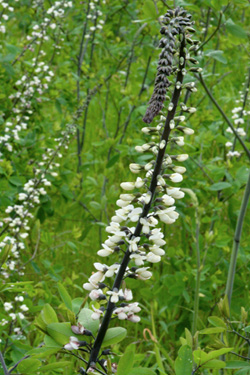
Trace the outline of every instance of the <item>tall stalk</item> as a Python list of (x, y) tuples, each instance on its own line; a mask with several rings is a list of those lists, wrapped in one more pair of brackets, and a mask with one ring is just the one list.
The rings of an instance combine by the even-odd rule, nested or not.
[(230, 307), (231, 303), (234, 282), (236, 267), (237, 260), (237, 256), (240, 244), (243, 225), (246, 212), (249, 200), (250, 194), (250, 172), (249, 175), (247, 183), (241, 205), (239, 216), (238, 216), (236, 228), (233, 243), (233, 248), (232, 250), (230, 262), (228, 275), (225, 294), (226, 294), (228, 298), (229, 305)]
[[(125, 319), (137, 323), (140, 319), (135, 313), (141, 311), (137, 302), (127, 304), (133, 297), (131, 291), (125, 288), (122, 284), (125, 278), (132, 278), (146, 280), (153, 275), (143, 263), (157, 263), (166, 252), (159, 246), (164, 246), (166, 242), (160, 228), (155, 228), (159, 220), (166, 224), (173, 224), (179, 216), (174, 207), (175, 199), (180, 199), (184, 197), (184, 193), (178, 188), (170, 186), (166, 181), (177, 183), (181, 182), (186, 169), (182, 166), (174, 165), (174, 161), (181, 162), (188, 158), (187, 154), (175, 155), (167, 155), (166, 150), (170, 142), (179, 146), (184, 146), (184, 137), (175, 136), (177, 131), (188, 135), (193, 134), (193, 130), (180, 124), (185, 121), (184, 112), (191, 113), (195, 112), (195, 108), (188, 108), (185, 103), (178, 103), (183, 89), (191, 92), (196, 91), (194, 82), (184, 83), (184, 78), (187, 71), (200, 72), (201, 68), (189, 67), (189, 63), (198, 64), (189, 54), (197, 49), (198, 42), (191, 38), (193, 31), (191, 17), (185, 10), (178, 8), (168, 11), (161, 20), (162, 26), (160, 31), (163, 36), (160, 42), (161, 53), (158, 64), (154, 90), (145, 115), (143, 119), (144, 123), (150, 124), (156, 116), (161, 115), (160, 120), (155, 127), (146, 127), (141, 130), (148, 135), (152, 135), (152, 140), (142, 146), (135, 146), (138, 152), (151, 152), (154, 158), (145, 165), (130, 163), (130, 170), (134, 173), (146, 172), (146, 178), (137, 178), (135, 182), (122, 182), (121, 187), (125, 190), (144, 189), (144, 193), (138, 192), (127, 194), (121, 194), (117, 204), (119, 208), (106, 230), (107, 232), (113, 234), (104, 242), (102, 249), (98, 251), (98, 255), (105, 257), (114, 253), (124, 253), (121, 263), (116, 263), (110, 266), (99, 263), (93, 263), (98, 272), (91, 275), (84, 288), (90, 291), (89, 296), (94, 301), (92, 319), (103, 317), (93, 344), (89, 346), (89, 360), (85, 370), (81, 369), (82, 373), (107, 371), (105, 361), (100, 360), (101, 347), (112, 318)], [(82, 343), (71, 337), (71, 342), (65, 345), (65, 349), (71, 350)], [(105, 283), (104, 279), (115, 275), (115, 279), (111, 288)], [(163, 114), (165, 99), (169, 100), (166, 117)], [(78, 332), (81, 328), (72, 327), (73, 332)], [(94, 306), (101, 301), (99, 309)], [(174, 80), (170, 81), (171, 74), (175, 76)], [(174, 128), (174, 136), (169, 135)], [(97, 368), (97, 364), (101, 365), (101, 369)], [(165, 170), (171, 171), (166, 175)], [(166, 97), (167, 90), (170, 95)], [(129, 268), (130, 261), (133, 265)], [(106, 308), (102, 303), (107, 303)], [(130, 224), (136, 223), (134, 227)], [(120, 302), (120, 307), (116, 305)], [(119, 225), (124, 222), (123, 226)]]

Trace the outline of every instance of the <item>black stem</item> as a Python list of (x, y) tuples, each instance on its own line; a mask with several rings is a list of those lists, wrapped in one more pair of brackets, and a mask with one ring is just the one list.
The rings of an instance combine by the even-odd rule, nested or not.
[[(157, 185), (157, 178), (161, 171), (162, 165), (164, 158), (166, 148), (171, 130), (170, 127), (170, 121), (174, 118), (178, 103), (181, 91), (181, 87), (177, 88), (175, 84), (175, 88), (172, 97), (173, 109), (168, 112), (163, 133), (161, 139), (161, 140), (165, 140), (166, 143), (164, 148), (159, 150), (152, 177), (149, 189), (151, 193), (151, 199), (149, 203), (144, 205), (142, 214), (141, 214), (140, 218), (146, 218), (150, 210), (154, 197)], [(87, 368), (89, 368), (92, 364), (97, 362), (98, 355), (104, 338), (110, 322), (113, 310), (115, 307), (115, 303), (111, 302), (111, 298), (110, 297), (107, 307), (106, 312), (103, 319), (95, 341), (92, 348)], [(130, 259), (130, 252), (128, 247), (124, 256), (118, 272), (115, 279), (112, 289), (113, 291), (116, 287), (119, 290), (127, 267), (129, 263)], [(186, 43), (184, 33), (183, 38), (180, 47), (180, 58), (183, 57), (184, 61), (183, 66), (179, 65), (179, 70), (177, 74), (176, 81), (182, 84), (183, 78), (182, 70), (185, 66), (185, 47)], [(140, 236), (142, 228), (142, 224), (141, 224), (139, 219), (133, 236), (136, 237)]]

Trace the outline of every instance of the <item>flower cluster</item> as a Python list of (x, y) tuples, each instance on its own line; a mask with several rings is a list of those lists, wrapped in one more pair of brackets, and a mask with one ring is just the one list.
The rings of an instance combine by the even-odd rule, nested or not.
[[(234, 123), (236, 132), (237, 132), (239, 136), (244, 137), (246, 136), (246, 131), (244, 128), (246, 117), (250, 115), (250, 111), (247, 110), (246, 107), (248, 103), (249, 86), (250, 80), (250, 76), (246, 74), (246, 83), (242, 83), (245, 87), (245, 92), (241, 91), (239, 92), (240, 96), (240, 99), (235, 101), (238, 104), (242, 103), (241, 105), (233, 108), (232, 111), (232, 119)], [(240, 157), (241, 155), (240, 151), (235, 150), (235, 141), (231, 139), (227, 141), (225, 145), (229, 150), (226, 155), (230, 159), (234, 157)], [(227, 133), (231, 134), (231, 138), (233, 134), (233, 131), (229, 126), (226, 130)]]
[[(56, 23), (52, 23), (63, 17), (65, 12), (64, 8), (68, 8), (72, 6), (72, 2), (68, 2), (62, 1), (58, 1), (50, 8), (46, 12), (45, 18), (41, 20), (40, 24), (35, 24), (32, 29), (31, 35), (27, 35), (27, 43), (31, 40), (28, 47), (31, 51), (35, 52), (31, 44), (37, 44), (38, 51), (35, 57), (32, 58), (31, 64), (31, 71), (24, 74), (16, 81), (14, 87), (18, 90), (9, 96), (9, 98), (12, 102), (12, 116), (6, 119), (4, 131), (0, 137), (0, 143), (1, 149), (6, 148), (9, 152), (13, 152), (13, 141), (19, 141), (20, 137), (19, 133), (22, 131), (27, 129), (30, 118), (33, 113), (33, 101), (40, 102), (42, 94), (48, 89), (48, 84), (54, 76), (54, 74), (50, 67), (51, 61), (48, 63), (41, 61), (46, 54), (42, 48), (44, 42), (49, 40), (49, 26), (56, 25)], [(61, 48), (57, 43), (54, 46), (55, 49)], [(59, 34), (57, 39), (59, 42)]]
[[(25, 319), (25, 317), (24, 313), (28, 311), (29, 309), (25, 303), (23, 303), (25, 298), (21, 295), (15, 297), (14, 302), (5, 302), (3, 305), (5, 312), (7, 313), (5, 318), (0, 321), (0, 325), (3, 326), (7, 325), (7, 324), (11, 323), (13, 324), (14, 322), (21, 321)], [(17, 339), (21, 339), (22, 335), (22, 329), (19, 327), (15, 327), (13, 331), (17, 337)]]
[(2, 251), (5, 247), (9, 245), (11, 249), (9, 254), (9, 258), (4, 267), (3, 275), (7, 278), (10, 276), (7, 270), (14, 271), (21, 250), (25, 248), (24, 238), (28, 237), (29, 225), (29, 220), (34, 217), (31, 211), (36, 205), (40, 203), (40, 197), (47, 194), (46, 188), (52, 184), (48, 179), (49, 176), (55, 177), (58, 175), (54, 168), (58, 168), (61, 165), (53, 160), (57, 157), (62, 157), (60, 151), (62, 148), (67, 149), (72, 135), (75, 131), (75, 127), (69, 124), (67, 130), (63, 132), (61, 137), (56, 139), (57, 143), (57, 147), (54, 149), (46, 149), (47, 152), (42, 155), (43, 162), (37, 162), (37, 167), (34, 168), (35, 176), (26, 182), (23, 187), (23, 192), (18, 194), (18, 204), (6, 207), (5, 213), (9, 215), (0, 221), (0, 227), (2, 227), (1, 233), (7, 232), (7, 234), (0, 243), (0, 250)]
[[(143, 121), (150, 123), (157, 114), (164, 106), (165, 94), (168, 87), (172, 86), (173, 90), (169, 92), (172, 96), (167, 107), (167, 116), (161, 115), (155, 126), (142, 128), (142, 132), (150, 139), (142, 145), (135, 146), (138, 153), (147, 153), (152, 156), (146, 164), (131, 163), (130, 168), (131, 172), (140, 175), (133, 181), (122, 182), (121, 186), (124, 191), (116, 202), (118, 208), (106, 229), (108, 236), (97, 254), (102, 257), (107, 257), (114, 254), (123, 255), (122, 261), (109, 266), (101, 263), (93, 263), (96, 270), (83, 285), (84, 289), (90, 291), (89, 296), (92, 301), (93, 319), (98, 319), (104, 315), (105, 324), (101, 326), (95, 342), (93, 351), (95, 354), (90, 356), (90, 363), (95, 362), (97, 350), (100, 346), (99, 337), (103, 337), (103, 328), (111, 317), (138, 323), (140, 319), (136, 314), (140, 311), (139, 303), (131, 301), (133, 297), (132, 292), (125, 287), (125, 280), (130, 278), (142, 280), (147, 280), (151, 278), (150, 264), (158, 263), (165, 254), (166, 239), (159, 224), (163, 223), (169, 225), (175, 223), (179, 216), (176, 207), (177, 201), (185, 196), (180, 187), (171, 185), (180, 183), (187, 168), (178, 164), (188, 159), (188, 154), (166, 154), (167, 145), (183, 147), (184, 143), (184, 135), (192, 135), (194, 131), (185, 125), (186, 120), (185, 113), (194, 113), (196, 108), (188, 107), (184, 102), (178, 102), (184, 88), (192, 93), (196, 91), (195, 82), (184, 82), (186, 72), (200, 71), (200, 68), (189, 66), (189, 64), (197, 64), (196, 60), (189, 54), (196, 49), (198, 42), (192, 39), (193, 31), (191, 17), (185, 10), (178, 8), (174, 12), (169, 10), (162, 20), (164, 25), (160, 32), (165, 35), (160, 44), (163, 49), (160, 58), (154, 92)], [(108, 285), (111, 277), (116, 277), (113, 286)], [(170, 74), (175, 77), (175, 81), (170, 81)], [(171, 132), (175, 132), (172, 137)]]
[[(100, 10), (98, 5), (99, 1), (98, 0), (94, 0), (89, 3), (87, 18), (87, 20), (91, 21), (92, 24), (93, 25), (88, 28), (88, 32), (84, 35), (84, 37), (86, 41), (91, 38), (92, 35), (98, 30), (102, 30), (105, 22), (103, 19), (100, 18), (104, 15), (103, 14), (101, 10)], [(105, 0), (104, 0), (102, 2), (105, 6), (106, 2)]]
[[(4, 25), (4, 21), (8, 21), (9, 20), (9, 16), (8, 16), (7, 12), (14, 12), (14, 7), (10, 5), (8, 1), (0, 0), (0, 7), (1, 11), (0, 22), (0, 33), (5, 33), (6, 31), (6, 26)], [(18, 2), (20, 0), (15, 0), (15, 2)]]

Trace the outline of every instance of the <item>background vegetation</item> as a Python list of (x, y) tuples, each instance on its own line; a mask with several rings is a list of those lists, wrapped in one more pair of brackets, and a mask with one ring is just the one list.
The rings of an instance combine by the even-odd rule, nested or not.
[[(198, 347), (206, 353), (223, 348), (230, 348), (230, 354), (226, 354), (224, 374), (250, 374), (248, 333), (250, 329), (248, 318), (249, 307), (250, 213), (246, 212), (238, 255), (230, 315), (226, 300), (222, 301), (225, 291), (236, 225), (249, 173), (249, 156), (228, 128), (227, 118), (236, 127), (244, 128), (240, 135), (249, 150), (249, 117), (250, 109), (248, 93), (250, 72), (249, 57), (250, 9), (248, 0), (228, 0), (152, 1), (65, 1), (12, 0), (0, 3), (0, 86), (1, 159), (0, 164), (1, 192), (0, 203), (2, 227), (1, 278), (0, 346), (8, 369), (41, 345), (44, 335), (38, 328), (37, 317), (46, 304), (51, 304), (60, 321), (70, 321), (66, 300), (69, 296), (78, 307), (87, 295), (82, 286), (93, 270), (96, 254), (105, 238), (105, 227), (114, 212), (122, 181), (130, 181), (133, 176), (128, 168), (129, 163), (145, 161), (147, 156), (136, 153), (134, 146), (145, 143), (140, 131), (147, 104), (152, 92), (158, 58), (159, 18), (169, 7), (180, 5), (189, 11), (195, 20), (196, 38), (202, 41), (196, 58), (203, 69), (203, 79), (209, 90), (210, 97), (196, 74), (198, 92), (192, 95), (187, 103), (198, 110), (185, 123), (196, 131), (181, 150), (190, 156), (185, 165), (187, 172), (180, 186), (187, 189), (185, 199), (178, 203), (179, 219), (175, 225), (165, 227), (166, 255), (162, 263), (153, 266), (154, 277), (147, 281), (129, 281), (129, 285), (142, 308), (140, 324), (121, 323), (128, 331), (127, 337), (113, 348), (115, 363), (128, 345), (134, 355), (134, 366), (144, 367), (143, 374), (219, 374), (221, 363), (201, 364)], [(40, 350), (17, 365), (12, 374), (74, 374), (79, 370), (78, 360), (68, 355), (44, 353)], [(14, 213), (8, 210), (9, 206), (20, 205), (20, 193), (25, 193), (23, 186), (36, 175), (39, 189), (45, 186), (46, 192), (41, 191), (40, 199), (27, 209), (34, 215), (16, 233), (7, 218), (15, 219)], [(193, 349), (196, 360), (193, 367), (180, 367), (180, 357), (190, 358)], [(11, 238), (24, 244), (16, 256), (11, 249)], [(227, 142), (235, 143), (237, 153), (231, 154)], [(212, 94), (224, 113), (220, 113), (211, 100)], [(44, 186), (42, 173), (52, 185)], [(235, 111), (245, 121), (236, 121)], [(129, 374), (141, 374), (130, 369)], [(70, 296), (64, 294), (64, 287)]]

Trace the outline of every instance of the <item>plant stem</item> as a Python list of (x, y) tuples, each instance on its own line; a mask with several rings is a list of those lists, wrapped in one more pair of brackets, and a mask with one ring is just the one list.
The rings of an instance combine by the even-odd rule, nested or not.
[(237, 258), (241, 237), (242, 229), (245, 215), (250, 195), (250, 172), (249, 174), (248, 181), (245, 190), (243, 198), (241, 205), (240, 212), (237, 221), (235, 233), (234, 237), (233, 248), (232, 250), (230, 263), (227, 281), (226, 289), (225, 294), (226, 294), (228, 298), (229, 306), (230, 308), (231, 302), (232, 294), (235, 274)]
[[(161, 171), (162, 165), (164, 158), (166, 148), (171, 130), (170, 127), (170, 121), (174, 118), (177, 106), (181, 91), (181, 87), (177, 88), (175, 84), (175, 87), (172, 98), (171, 102), (173, 103), (173, 109), (168, 112), (163, 133), (161, 139), (166, 141), (164, 149), (159, 149), (149, 189), (151, 193), (151, 198), (150, 202), (144, 205), (142, 214), (140, 218), (144, 218), (147, 217), (153, 201), (157, 185), (157, 178)], [(112, 316), (112, 312), (115, 307), (115, 304), (111, 302), (111, 297), (108, 302), (107, 308), (103, 319), (94, 343), (91, 352), (87, 368), (89, 368), (92, 364), (97, 362), (98, 355)], [(130, 259), (130, 254), (129, 248), (127, 248), (114, 282), (112, 289), (113, 291), (116, 287), (119, 290), (127, 267), (129, 263)], [(183, 57), (184, 61), (184, 66), (180, 66), (177, 74), (176, 81), (182, 83), (184, 78), (183, 75), (182, 70), (185, 65), (185, 59), (186, 55), (184, 49), (186, 44), (184, 34), (183, 39), (180, 46), (180, 57)], [(136, 227), (133, 237), (139, 237), (142, 229), (142, 225), (139, 220)]]
[(198, 208), (196, 208), (196, 215), (195, 213), (196, 219), (196, 241), (195, 239), (196, 245), (197, 264), (196, 283), (194, 301), (194, 311), (192, 327), (192, 334), (194, 337), (194, 335), (197, 330), (197, 324), (199, 308), (199, 296), (200, 284), (201, 274), (202, 266), (201, 268), (200, 249), (199, 242), (200, 226), (198, 212)]
[(8, 369), (7, 369), (4, 358), (1, 351), (0, 352), (0, 361), (2, 365), (4, 373), (4, 375), (9, 375)]
[[(156, 342), (154, 342), (154, 349), (156, 360), (157, 363), (159, 368), (165, 373), (165, 371), (161, 356), (160, 351)], [(152, 301), (151, 304), (151, 312), (152, 328), (152, 332), (154, 337), (156, 338), (156, 331), (154, 317), (154, 301)]]

